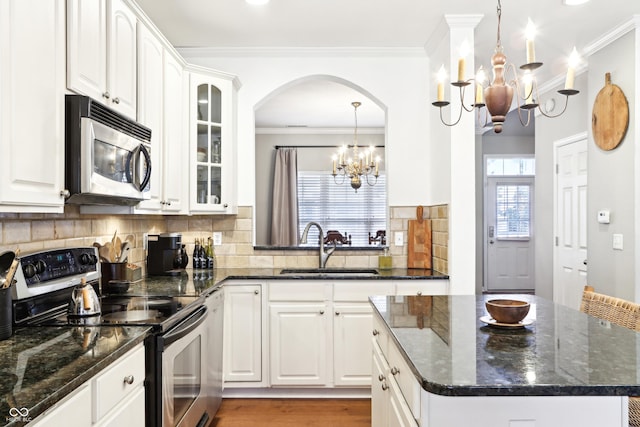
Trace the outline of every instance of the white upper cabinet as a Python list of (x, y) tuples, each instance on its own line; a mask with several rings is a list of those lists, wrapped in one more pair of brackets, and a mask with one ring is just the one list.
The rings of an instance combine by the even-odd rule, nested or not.
[(87, 95), (131, 118), (136, 119), (137, 79), (136, 32), (137, 18), (122, 0), (67, 0), (67, 38), (68, 66), (67, 85), (70, 90)]
[(137, 48), (138, 56), (138, 115), (138, 122), (151, 129), (151, 159), (152, 171), (150, 183), (150, 199), (140, 203), (138, 207), (144, 209), (160, 210), (162, 206), (162, 170), (163, 124), (163, 73), (164, 49), (162, 45), (152, 32), (142, 23), (137, 30), (138, 44)]
[(236, 179), (234, 175), (236, 171), (236, 102), (237, 82), (235, 76), (217, 72), (200, 69), (190, 72), (189, 123), (190, 146), (189, 153), (190, 181), (189, 192), (189, 210), (194, 213), (210, 213), (233, 214), (237, 213)]
[(0, 151), (4, 160), (0, 173), (0, 212), (63, 212), (64, 198), (60, 193), (64, 188), (64, 122), (65, 64), (65, 5), (63, 0), (2, 0), (0, 4), (0, 87)]
[(166, 49), (157, 35), (143, 24), (139, 22), (138, 31), (138, 121), (152, 130), (151, 155), (152, 159), (151, 198), (139, 204), (136, 212), (147, 213), (152, 210), (157, 213), (180, 212), (184, 206), (182, 202), (183, 196), (186, 192), (186, 180), (182, 179), (188, 147), (184, 124), (186, 120), (186, 100), (184, 96), (186, 81), (184, 76), (182, 63)]
[(188, 181), (185, 177), (188, 171), (187, 156), (189, 145), (186, 124), (188, 119), (187, 96), (187, 80), (182, 63), (168, 51), (165, 51), (163, 68), (164, 72), (164, 144), (163, 151), (164, 157), (163, 172), (163, 198), (162, 202), (163, 210), (169, 212), (181, 212), (188, 205), (185, 201), (188, 190)]

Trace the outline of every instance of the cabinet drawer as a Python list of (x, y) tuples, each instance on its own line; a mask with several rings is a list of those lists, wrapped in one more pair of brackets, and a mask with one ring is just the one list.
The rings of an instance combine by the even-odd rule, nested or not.
[(395, 344), (389, 346), (388, 360), (390, 369), (389, 374), (396, 381), (405, 400), (415, 419), (420, 419), (420, 386), (416, 378), (398, 349)]
[(372, 332), (374, 341), (378, 344), (382, 352), (384, 357), (387, 358), (389, 353), (388, 338), (388, 331), (382, 319), (376, 314), (374, 309), (373, 322), (373, 330)]
[(394, 286), (392, 282), (386, 281), (380, 281), (373, 283), (356, 280), (345, 283), (343, 282), (334, 284), (333, 301), (360, 302), (367, 302), (370, 295), (391, 295), (394, 291)]
[[(138, 348), (122, 358), (106, 369), (94, 379), (93, 396), (93, 422), (98, 421), (123, 399), (140, 386), (144, 384), (145, 374), (145, 357), (144, 348), (141, 344)], [(131, 381), (130, 385), (127, 381)]]
[(307, 281), (303, 282), (294, 280), (285, 282), (273, 283), (269, 283), (269, 301), (330, 301), (332, 296), (331, 294), (332, 284), (315, 281)]
[(83, 427), (91, 424), (91, 400), (90, 383), (88, 382), (80, 386), (80, 387), (34, 420), (28, 424), (31, 427), (42, 427), (62, 425), (72, 427)]
[(415, 280), (397, 281), (395, 284), (395, 295), (447, 295), (449, 292), (449, 281), (446, 279), (435, 279), (433, 280)]

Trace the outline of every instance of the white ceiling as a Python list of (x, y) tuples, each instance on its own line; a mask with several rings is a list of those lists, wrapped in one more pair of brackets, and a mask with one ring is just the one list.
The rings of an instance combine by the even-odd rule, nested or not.
[[(241, 0), (136, 0), (139, 4), (175, 47), (254, 48), (337, 48), (341, 47), (358, 48), (404, 47), (424, 48), (436, 34), (445, 14), (484, 14), (476, 30), (475, 63), (490, 69), (489, 60), (495, 46), (497, 25), (496, 0), (272, 0), (265, 6), (252, 6)], [(566, 68), (566, 59), (574, 45), (579, 52), (599, 37), (631, 19), (632, 15), (640, 13), (640, 0), (593, 0), (581, 6), (565, 6), (561, 0), (502, 0), (502, 43), (509, 60), (520, 65), (525, 58), (523, 30), (529, 17), (537, 27), (536, 58), (546, 64), (537, 74), (543, 79), (561, 75)], [(345, 116), (345, 110), (352, 110), (351, 101), (360, 100), (364, 103), (358, 111), (359, 126), (384, 126), (384, 114), (364, 97), (343, 85), (331, 81), (321, 85), (317, 82), (308, 82), (282, 94), (281, 98), (262, 106), (256, 115), (257, 126), (278, 126), (295, 125), (340, 127), (353, 125), (353, 114)], [(287, 107), (291, 101), (296, 108)]]

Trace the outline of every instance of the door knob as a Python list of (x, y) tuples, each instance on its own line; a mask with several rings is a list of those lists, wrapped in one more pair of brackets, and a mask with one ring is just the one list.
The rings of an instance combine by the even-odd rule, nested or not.
[(494, 244), (494, 240), (489, 240), (490, 245), (491, 244)]

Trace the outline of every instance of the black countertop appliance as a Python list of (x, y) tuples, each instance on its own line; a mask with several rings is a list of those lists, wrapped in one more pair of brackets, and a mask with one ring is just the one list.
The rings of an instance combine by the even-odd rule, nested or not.
[(182, 267), (182, 257), (181, 253), (182, 241), (182, 237), (180, 233), (166, 233), (162, 234), (149, 234), (148, 236), (147, 274), (151, 276), (158, 275), (178, 275), (183, 271)]

